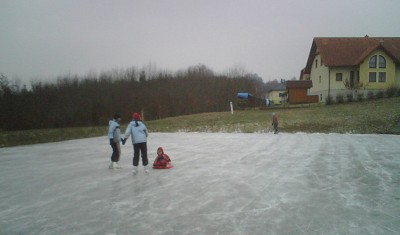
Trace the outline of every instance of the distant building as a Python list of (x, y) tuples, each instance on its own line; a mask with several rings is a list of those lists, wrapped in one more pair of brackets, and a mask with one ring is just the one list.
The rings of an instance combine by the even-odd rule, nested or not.
[(269, 91), (268, 94), (269, 100), (273, 102), (271, 103), (276, 105), (278, 104), (282, 104), (286, 102), (287, 92), (286, 86), (285, 83), (279, 83), (279, 84)]
[(301, 72), (300, 80), (311, 80), (313, 85), (310, 89), (310, 95), (319, 95), (319, 101), (324, 102), (328, 94), (333, 98), (339, 93), (343, 94), (359, 92), (367, 93), (369, 91), (375, 92), (393, 87), (400, 87), (400, 37), (367, 37), (324, 38), (320, 37), (314, 38), (311, 47), (306, 66)]

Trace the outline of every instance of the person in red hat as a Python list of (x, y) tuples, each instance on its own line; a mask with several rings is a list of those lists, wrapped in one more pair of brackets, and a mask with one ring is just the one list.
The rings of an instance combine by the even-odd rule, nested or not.
[(144, 167), (145, 173), (149, 173), (148, 163), (147, 150), (147, 143), (148, 131), (146, 125), (142, 121), (141, 117), (139, 113), (133, 113), (133, 121), (130, 122), (125, 132), (125, 137), (122, 142), (124, 146), (127, 139), (131, 136), (134, 151), (133, 162), (133, 174), (137, 174), (138, 170), (139, 158), (141, 152), (142, 163)]
[(164, 151), (162, 147), (159, 147), (157, 151), (157, 156), (153, 164), (153, 168), (158, 169), (167, 169), (172, 168), (171, 161), (170, 157), (166, 154), (165, 155)]

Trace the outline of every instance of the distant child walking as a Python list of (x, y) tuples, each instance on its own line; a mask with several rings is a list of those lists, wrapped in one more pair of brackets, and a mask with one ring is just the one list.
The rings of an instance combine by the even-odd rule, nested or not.
[(274, 128), (274, 134), (277, 134), (279, 132), (278, 129), (278, 124), (279, 124), (277, 115), (274, 113), (272, 113), (272, 124)]
[(146, 125), (142, 122), (141, 117), (139, 113), (134, 113), (133, 116), (133, 121), (130, 122), (125, 132), (125, 137), (122, 142), (124, 145), (126, 141), (131, 135), (132, 137), (132, 142), (134, 151), (133, 162), (133, 174), (137, 174), (138, 170), (139, 158), (140, 153), (141, 153), (142, 161), (143, 166), (146, 173), (149, 173), (148, 163), (147, 148), (147, 143), (148, 131)]
[(109, 142), (112, 148), (111, 163), (109, 167), (109, 169), (118, 169), (121, 167), (118, 163), (120, 159), (121, 151), (120, 147), (121, 135), (120, 126), (119, 124), (121, 120), (121, 116), (118, 113), (114, 115), (113, 119), (109, 121), (109, 125), (108, 134)]
[(157, 151), (157, 156), (153, 164), (153, 168), (158, 169), (167, 169), (172, 168), (171, 161), (170, 157), (166, 154), (165, 155), (164, 151), (162, 147), (159, 147)]

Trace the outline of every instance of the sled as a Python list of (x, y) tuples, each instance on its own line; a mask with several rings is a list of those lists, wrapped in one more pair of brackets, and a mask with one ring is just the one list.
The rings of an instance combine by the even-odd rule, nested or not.
[(173, 168), (173, 166), (169, 164), (165, 166), (153, 166), (153, 169), (168, 169)]

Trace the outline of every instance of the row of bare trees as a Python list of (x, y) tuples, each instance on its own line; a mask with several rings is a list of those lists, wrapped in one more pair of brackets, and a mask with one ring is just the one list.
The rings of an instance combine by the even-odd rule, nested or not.
[(58, 78), (56, 82), (34, 82), (31, 89), (14, 89), (9, 85), (5, 76), (1, 74), (0, 95), (1, 114), (0, 119), (0, 130), (17, 130), (43, 128), (53, 128), (79, 126), (86, 126), (107, 125), (109, 119), (116, 112), (121, 113), (125, 122), (129, 121), (133, 112), (145, 112), (145, 120), (152, 120), (175, 116), (207, 112), (229, 111), (229, 101), (236, 102), (236, 93), (241, 92), (248, 92), (260, 95), (265, 91), (265, 85), (259, 77), (254, 75), (234, 76), (216, 75), (204, 65), (197, 65), (176, 74), (160, 73), (149, 78), (144, 71), (105, 72), (98, 76), (94, 74), (81, 77), (68, 75)]

